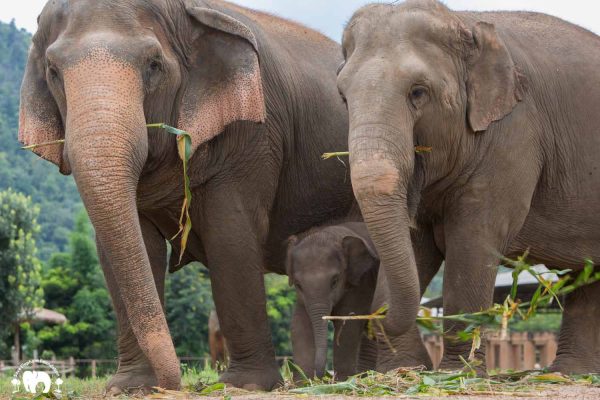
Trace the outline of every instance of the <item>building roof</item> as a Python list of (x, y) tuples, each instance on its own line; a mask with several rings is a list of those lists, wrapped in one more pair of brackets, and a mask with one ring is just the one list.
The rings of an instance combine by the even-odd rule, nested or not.
[(24, 312), (20, 320), (22, 322), (29, 321), (38, 322), (42, 322), (50, 324), (63, 324), (67, 322), (66, 316), (61, 313), (51, 310), (43, 308), (35, 308), (31, 314), (30, 312), (27, 316)]
[[(518, 278), (518, 286), (517, 293), (520, 300), (526, 301), (530, 300), (539, 285), (539, 281), (527, 271), (522, 271)], [(506, 298), (509, 294), (513, 283), (512, 272), (499, 272), (496, 278), (494, 294), (494, 303), (503, 303)], [(532, 268), (538, 273), (543, 274), (544, 278), (552, 282), (556, 282), (558, 278), (557, 274), (552, 273), (543, 265), (537, 265)], [(433, 308), (443, 308), (443, 300), (441, 296), (430, 300), (420, 302), (424, 307)], [(554, 301), (551, 305), (555, 305)]]

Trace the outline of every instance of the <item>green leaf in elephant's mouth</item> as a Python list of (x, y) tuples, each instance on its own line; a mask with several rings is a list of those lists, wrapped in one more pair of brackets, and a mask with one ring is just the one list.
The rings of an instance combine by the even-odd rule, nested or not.
[(182, 205), (178, 232), (169, 240), (173, 240), (181, 235), (179, 262), (180, 264), (187, 246), (188, 237), (192, 227), (191, 216), (190, 218), (189, 209), (192, 199), (192, 194), (190, 188), (190, 180), (188, 174), (188, 166), (191, 155), (191, 148), (192, 144), (190, 135), (184, 131), (162, 123), (147, 124), (147, 128), (157, 128), (162, 129), (171, 134), (176, 135), (177, 139), (178, 154), (183, 164), (184, 186), (184, 200)]

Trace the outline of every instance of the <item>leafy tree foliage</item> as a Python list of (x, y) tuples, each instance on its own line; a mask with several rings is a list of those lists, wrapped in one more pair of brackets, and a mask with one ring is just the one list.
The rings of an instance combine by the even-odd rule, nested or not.
[(166, 289), (166, 311), (168, 323), (178, 356), (203, 356), (209, 352), (208, 343), (208, 319), (211, 311), (214, 307), (210, 282), (207, 271), (201, 263), (192, 263), (175, 273), (167, 276)]
[[(179, 356), (202, 356), (209, 353), (208, 342), (208, 319), (210, 312), (214, 307), (208, 270), (199, 263), (193, 263), (188, 265), (181, 270), (167, 277), (166, 294), (166, 308), (167, 318), (172, 336)], [(265, 276), (267, 300), (267, 312), (270, 322), (271, 331), (277, 355), (291, 355), (290, 330), (290, 324), (293, 307), (295, 303), (295, 291), (288, 286), (287, 277), (270, 274)]]
[(0, 190), (11, 188), (30, 196), (34, 202), (40, 206), (41, 212), (38, 219), (41, 229), (38, 241), (39, 255), (42, 260), (48, 260), (53, 252), (66, 251), (69, 245), (69, 233), (73, 227), (75, 214), (81, 203), (79, 196), (72, 178), (61, 176), (57, 167), (46, 161), (40, 159), (31, 152), (21, 150), (17, 139), (19, 99), (20, 87), (25, 68), (31, 35), (24, 30), (17, 29), (14, 23), (6, 24), (0, 22)]
[(287, 276), (283, 276), (272, 274), (265, 276), (265, 282), (267, 297), (267, 312), (270, 322), (271, 332), (275, 346), (276, 354), (283, 356), (292, 354), (291, 342), (290, 331), (291, 333), (290, 325), (296, 298), (295, 290), (289, 286)]
[[(41, 276), (41, 265), (36, 256), (36, 245), (35, 238), (40, 230), (36, 220), (39, 209), (33, 206), (30, 198), (10, 189), (0, 193), (0, 294), (0, 322), (0, 339), (5, 339), (12, 331), (15, 323), (22, 317), (32, 313), (33, 308), (43, 306), (43, 292), (40, 286)], [(0, 351), (8, 351), (4, 340), (0, 340)]]
[(79, 358), (111, 358), (116, 356), (115, 342), (116, 334), (116, 324), (108, 292), (105, 285), (96, 252), (92, 229), (86, 213), (82, 209), (76, 216), (75, 228), (70, 235), (69, 251), (65, 253), (56, 253), (52, 255), (44, 271), (42, 285), (45, 294), (46, 306), (65, 315), (69, 321), (65, 324), (60, 325), (37, 327), (37, 337), (40, 341), (38, 348), (47, 355), (53, 354), (60, 358), (72, 357)]

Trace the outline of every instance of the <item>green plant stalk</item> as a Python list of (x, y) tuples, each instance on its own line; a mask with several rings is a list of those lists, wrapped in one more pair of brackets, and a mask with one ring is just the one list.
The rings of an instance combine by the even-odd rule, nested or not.
[[(146, 128), (154, 128), (163, 129), (167, 132), (176, 135), (177, 139), (178, 154), (183, 163), (184, 187), (184, 200), (179, 221), (179, 231), (170, 239), (173, 240), (181, 234), (181, 246), (179, 258), (179, 264), (181, 262), (187, 246), (187, 242), (192, 228), (191, 218), (189, 213), (189, 209), (192, 199), (192, 195), (190, 187), (190, 180), (188, 174), (188, 167), (191, 156), (191, 136), (186, 132), (162, 123), (146, 124)], [(40, 147), (55, 145), (64, 144), (65, 139), (60, 139), (53, 141), (37, 144), (21, 147), (22, 150), (34, 150)]]
[[(518, 272), (526, 271), (535, 276), (539, 283), (538, 291), (532, 300), (525, 302), (521, 302), (511, 296), (515, 292), (511, 290), (503, 304), (495, 304), (488, 309), (477, 312), (452, 315), (432, 316), (428, 309), (423, 309), (427, 315), (416, 318), (416, 322), (427, 329), (440, 331), (440, 327), (435, 325), (436, 322), (449, 321), (465, 323), (469, 326), (466, 330), (459, 332), (459, 337), (473, 340), (470, 359), (481, 342), (481, 328), (488, 327), (501, 327), (503, 333), (506, 334), (509, 322), (518, 313), (524, 320), (534, 315), (539, 306), (547, 306), (554, 300), (558, 300), (559, 296), (568, 294), (581, 287), (600, 281), (600, 272), (594, 273), (594, 266), (591, 260), (586, 260), (584, 268), (574, 280), (569, 274), (552, 284), (540, 276), (546, 273), (564, 274), (566, 271), (556, 271), (552, 270), (544, 273), (537, 273), (525, 260), (526, 254), (514, 264)], [(370, 323), (374, 321), (378, 323), (384, 318), (388, 307), (384, 307), (372, 314), (368, 315), (336, 316), (324, 316), (324, 320), (369, 320), (369, 332), (373, 331)], [(513, 284), (513, 288), (518, 285), (518, 274), (516, 273)]]
[(37, 144), (21, 147), (22, 150), (34, 150), (39, 147), (43, 147), (47, 146), (54, 145), (64, 144), (65, 140), (63, 139), (58, 139), (60, 140), (56, 140), (48, 142)]
[[(340, 157), (349, 156), (350, 153), (347, 151), (343, 151), (345, 152), (337, 152), (323, 153), (321, 157), (323, 160), (327, 160), (331, 158), (335, 158)], [(428, 146), (415, 146), (415, 153), (419, 154), (432, 152), (432, 147)]]
[(192, 199), (192, 195), (190, 187), (190, 181), (188, 173), (188, 167), (191, 156), (191, 137), (187, 132), (162, 123), (155, 123), (151, 124), (147, 124), (147, 128), (155, 128), (162, 129), (171, 134), (176, 135), (178, 151), (179, 156), (183, 164), (184, 186), (184, 200), (182, 205), (178, 232), (170, 239), (173, 240), (181, 234), (180, 245), (179, 263), (181, 263), (184, 254), (187, 247), (187, 242), (192, 228), (192, 224), (189, 210)]

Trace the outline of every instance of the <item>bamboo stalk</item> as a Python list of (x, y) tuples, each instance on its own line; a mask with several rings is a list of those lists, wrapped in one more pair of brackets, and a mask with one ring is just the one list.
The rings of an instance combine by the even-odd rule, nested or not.
[[(321, 159), (326, 160), (333, 158), (349, 156), (350, 153), (347, 151), (343, 152), (334, 152), (326, 153), (322, 154)], [(432, 152), (433, 148), (429, 146), (415, 146), (414, 149), (416, 154), (428, 153)]]
[(60, 140), (56, 140), (48, 142), (37, 144), (21, 147), (22, 150), (34, 150), (39, 147), (43, 147), (53, 145), (64, 144), (65, 140), (63, 139), (58, 139)]
[(385, 319), (385, 315), (353, 315), (349, 316), (323, 316), (322, 319), (325, 320), (340, 320), (344, 321), (353, 320), (372, 320)]

